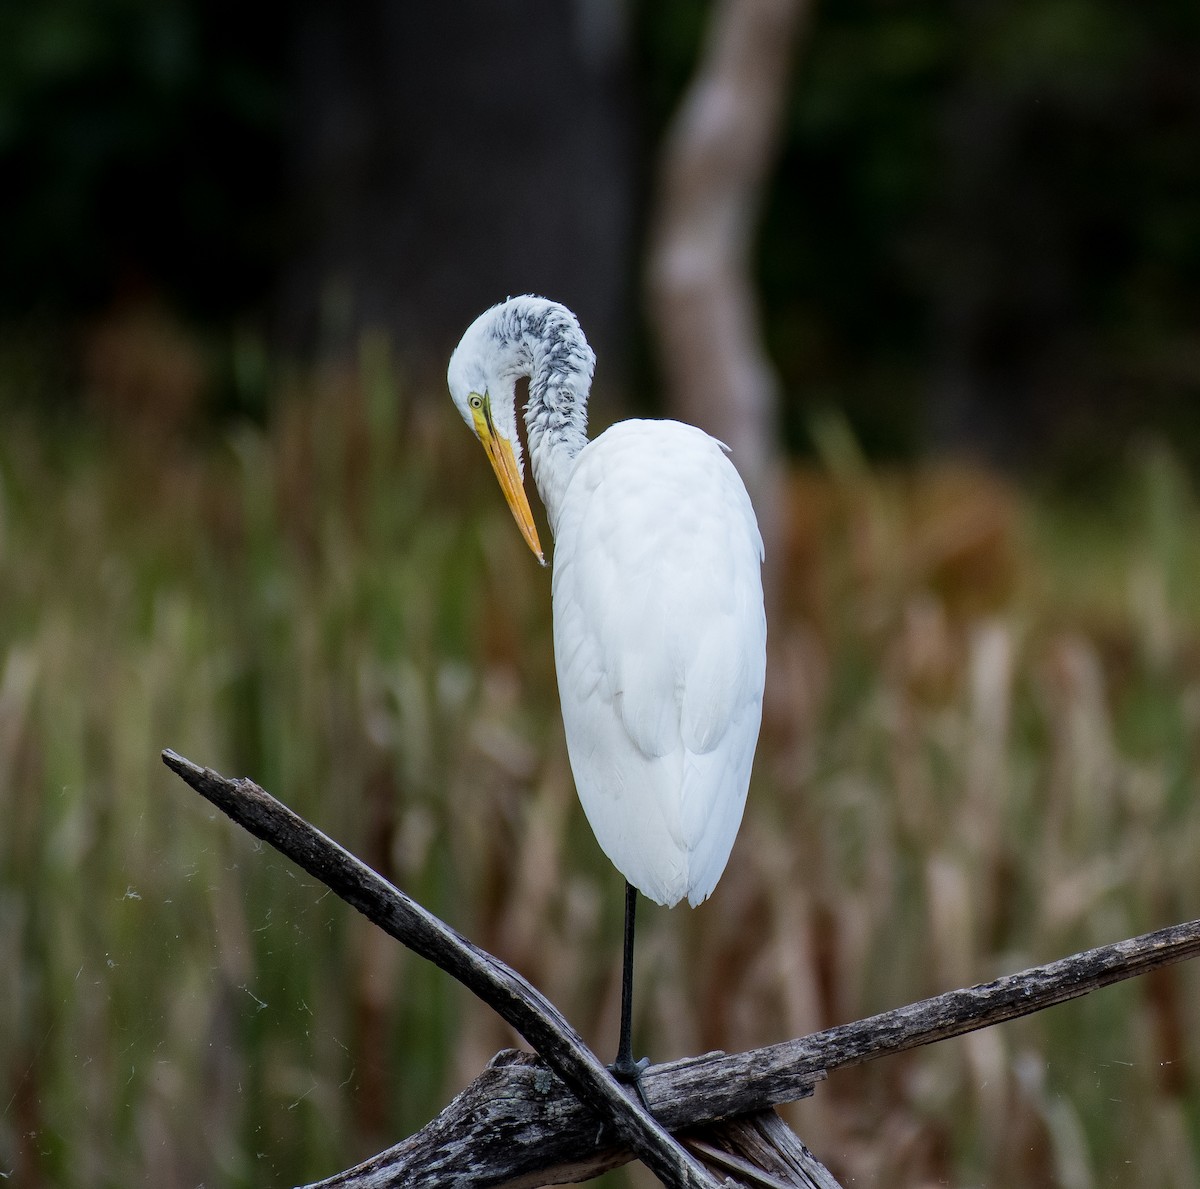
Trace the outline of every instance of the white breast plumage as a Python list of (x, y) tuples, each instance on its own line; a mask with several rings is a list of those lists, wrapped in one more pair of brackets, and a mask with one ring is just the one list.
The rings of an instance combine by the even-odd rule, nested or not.
[(677, 422), (633, 420), (617, 424), (581, 451), (560, 505), (555, 542), (553, 585), (555, 657), (569, 754), (581, 802), (600, 845), (629, 882), (658, 903), (673, 905), (686, 896), (693, 906), (710, 895), (726, 864), (741, 819), (760, 720), (765, 664), (765, 625), (760, 575), (762, 542), (744, 485), (718, 443), (702, 431)]

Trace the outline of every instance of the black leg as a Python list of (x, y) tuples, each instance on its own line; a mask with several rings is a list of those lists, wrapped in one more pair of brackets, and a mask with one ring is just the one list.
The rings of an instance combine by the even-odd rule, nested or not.
[(615, 1066), (622, 1071), (633, 1068), (632, 1047), (632, 1007), (633, 967), (637, 890), (627, 882), (625, 892), (624, 940), (620, 1030), (618, 1051)]
[(637, 890), (626, 881), (623, 968), (620, 1035), (617, 1056), (610, 1070), (619, 1081), (633, 1085), (644, 1105), (649, 1109), (640, 1082), (641, 1074), (649, 1065), (648, 1057), (635, 1062), (632, 1055), (632, 999), (634, 942)]

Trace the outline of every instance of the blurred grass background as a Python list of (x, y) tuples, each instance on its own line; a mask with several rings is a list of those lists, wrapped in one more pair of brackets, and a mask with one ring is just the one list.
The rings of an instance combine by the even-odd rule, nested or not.
[[(422, 1125), (512, 1036), (446, 978), (405, 954), (306, 877), (229, 826), (158, 763), (164, 745), (230, 774), (249, 774), (546, 991), (603, 1055), (615, 1044), (621, 885), (589, 835), (566, 766), (552, 665), (548, 574), (533, 564), (450, 404), (411, 401), (381, 341), (366, 339), (354, 367), (270, 374), (278, 415), (203, 435), (115, 433), (99, 418), (13, 418), (0, 445), (0, 1017), (0, 1173), (19, 1186), (288, 1185), (338, 1170)], [(767, 711), (745, 825), (719, 892), (700, 911), (643, 909), (637, 1004), (638, 1045), (656, 1059), (778, 1040), (1196, 915), (1200, 814), (1195, 772), (1200, 732), (1200, 538), (1194, 489), (1166, 447), (1134, 445), (1108, 500), (1077, 504), (966, 466), (870, 467), (841, 421), (814, 420), (817, 462), (791, 472), (785, 556), (775, 558)], [(848, 1185), (1196, 1185), (1200, 1139), (1194, 969), (1184, 966), (973, 1037), (835, 1075), (789, 1118)]]
[[(665, 407), (638, 298), (664, 136), (720, 5), (446, 1), (437, 5), (236, 5), (227, 0), (40, 0), (0, 10), (0, 1072), (0, 1183), (32, 1188), (288, 1186), (339, 1170), (421, 1126), (512, 1037), (446, 978), (409, 957), (287, 864), (234, 830), (159, 764), (166, 745), (229, 774), (248, 774), (545, 990), (604, 1057), (616, 1044), (621, 883), (591, 838), (570, 784), (553, 673), (548, 589), (443, 390), (446, 356), (469, 319), (508, 292), (542, 291), (576, 309), (601, 359), (592, 424)], [(750, 278), (780, 390), (776, 425), (788, 488), (771, 569), (769, 693), (746, 821), (718, 893), (697, 912), (643, 909), (639, 929), (637, 1048), (656, 1058), (769, 1043), (1200, 914), (1200, 506), (1199, 9), (1193, 0), (1037, 0), (951, 5), (821, 0), (801, 26)], [(1200, 1186), (1199, 972), (1186, 965), (984, 1033), (835, 1075), (787, 1118), (847, 1186), (1033, 1187)], [(630, 1169), (609, 1184), (650, 1184)]]

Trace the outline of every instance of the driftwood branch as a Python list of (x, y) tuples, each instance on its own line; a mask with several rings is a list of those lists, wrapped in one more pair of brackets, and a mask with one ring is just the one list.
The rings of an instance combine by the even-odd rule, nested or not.
[[(535, 1055), (507, 1050), (496, 1055), (485, 1070), (426, 1127), (355, 1168), (321, 1181), (310, 1189), (430, 1189), (467, 1177), (473, 1185), (542, 1186), (585, 1180), (628, 1162), (632, 1154), (598, 1126), (597, 1116), (572, 1096)], [(647, 1071), (642, 1084), (655, 1117), (670, 1131), (685, 1134), (684, 1143), (711, 1164), (713, 1146), (731, 1147), (740, 1127), (776, 1115), (763, 1105), (747, 1111), (729, 1110), (730, 1094), (738, 1088), (722, 1086), (705, 1072), (714, 1055), (655, 1065)], [(774, 1096), (779, 1102), (808, 1097), (817, 1078), (810, 1074), (800, 1083), (790, 1082)], [(836, 1182), (817, 1179), (825, 1170), (807, 1152), (806, 1181), (788, 1182), (827, 1188)], [(738, 1179), (754, 1183), (744, 1169)], [(722, 1125), (730, 1113), (738, 1117)]]
[(694, 1143), (684, 1141), (712, 1167), (722, 1168), (751, 1184), (795, 1185), (807, 1189), (841, 1189), (837, 1183), (773, 1110), (720, 1122), (707, 1129), (705, 1141)]
[[(687, 1131), (731, 1116), (756, 1117), (771, 1107), (806, 1096), (822, 1071), (859, 1064), (1037, 1012), (1100, 988), (1200, 954), (1200, 921), (1193, 921), (1092, 950), (963, 990), (957, 990), (791, 1041), (738, 1054), (711, 1054), (656, 1066), (646, 1072), (644, 1085), (653, 1114), (671, 1131)], [(585, 1179), (630, 1158), (596, 1136), (594, 1116), (549, 1078), (540, 1062), (526, 1054), (498, 1054), (486, 1071), (430, 1125), (356, 1169), (320, 1183), (322, 1189), (432, 1186), (438, 1182), (415, 1171), (447, 1158), (446, 1144), (485, 1103), (490, 1112), (468, 1142), (498, 1172), (497, 1184), (531, 1186)]]
[(1200, 920), (1194, 920), (1096, 948), (968, 988), (948, 992), (909, 1005), (804, 1037), (753, 1051), (759, 1075), (769, 1081), (786, 1070), (789, 1076), (802, 1076), (805, 1071), (831, 1070), (858, 1064), (1025, 1016), (1088, 994), (1093, 991), (1200, 955)]
[[(253, 783), (227, 779), (166, 751), (166, 764), (233, 820), (286, 855), (393, 936), (448, 971), (496, 1009), (541, 1055), (502, 1053), (438, 1118), (411, 1137), (357, 1168), (320, 1183), (326, 1189), (365, 1189), (442, 1184), (474, 1168), (477, 1183), (532, 1186), (585, 1178), (638, 1156), (669, 1184), (713, 1183), (693, 1156), (665, 1159), (660, 1136), (675, 1154), (684, 1151), (667, 1133), (676, 1131), (704, 1162), (751, 1184), (789, 1184), (831, 1189), (836, 1184), (771, 1111), (774, 1106), (808, 1096), (825, 1071), (857, 1064), (1037, 1012), (1100, 988), (1200, 954), (1200, 919), (1159, 930), (783, 1043), (738, 1054), (713, 1054), (650, 1067), (642, 1082), (654, 1119), (628, 1100), (555, 1008), (509, 967), (472, 945)], [(739, 1160), (749, 1161), (768, 1175), (739, 1172)], [(764, 1164), (760, 1148), (774, 1153)], [(648, 1138), (643, 1119), (654, 1124)]]
[(515, 971), (473, 944), (386, 881), (380, 875), (248, 779), (228, 779), (169, 750), (162, 752), (163, 762), (195, 790), (250, 833), (274, 847), (404, 945), (452, 975), (497, 1012), (543, 1057), (550, 1068), (613, 1134), (668, 1185), (680, 1189), (714, 1189), (719, 1184), (632, 1095), (625, 1092), (552, 1003)]

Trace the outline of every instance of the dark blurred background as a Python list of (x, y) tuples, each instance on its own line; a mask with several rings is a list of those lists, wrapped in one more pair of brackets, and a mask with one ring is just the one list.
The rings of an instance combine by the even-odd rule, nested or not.
[[(447, 355), (471, 318), (508, 294), (540, 290), (575, 309), (599, 355), (592, 424), (639, 412), (682, 414), (722, 436), (751, 488), (768, 543), (769, 681), (747, 817), (718, 892), (699, 911), (641, 913), (635, 1044), (656, 1059), (764, 1045), (1200, 915), (1200, 154), (1200, 6), (1193, 0), (713, 0), (439, 0), (435, 3), (189, 0), (16, 0), (0, 5), (0, 1181), (27, 1189), (295, 1185), (352, 1165), (424, 1125), (515, 1035), (465, 992), (212, 812), (160, 766), (161, 747), (260, 783), (549, 994), (598, 1053), (612, 1050), (620, 998), (620, 880), (586, 829), (565, 755), (552, 657), (549, 573), (534, 564), (444, 386)], [(846, 1185), (1039, 1189), (1200, 1185), (1200, 969), (1192, 962), (985, 1033), (838, 1073), (786, 1117)], [(650, 1185), (635, 1169), (608, 1184)]]
[[(7, 342), (26, 337), (78, 366), (96, 329), (149, 303), (206, 344), (198, 397), (211, 415), (252, 406), (261, 395), (235, 380), (232, 327), (305, 357), (350, 350), (363, 326), (380, 327), (419, 368), (437, 366), (477, 310), (513, 291), (545, 291), (574, 306), (635, 407), (653, 403), (654, 374), (643, 336), (639, 262), (656, 149), (696, 59), (708, 9), (684, 0), (642, 5), (463, 1), (433, 5), (230, 4), (224, 0), (55, 0), (4, 9), (0, 34), (0, 304)], [(813, 407), (841, 407), (870, 454), (907, 457), (932, 447), (967, 446), (1011, 466), (1051, 462), (1077, 477), (1106, 462), (1134, 430), (1156, 428), (1193, 461), (1200, 451), (1200, 152), (1200, 9), (1188, 0), (1029, 0), (897, 5), (880, 0), (829, 0), (814, 11), (798, 51), (754, 265), (770, 353), (784, 382), (783, 422), (791, 451), (807, 450), (806, 418)]]

